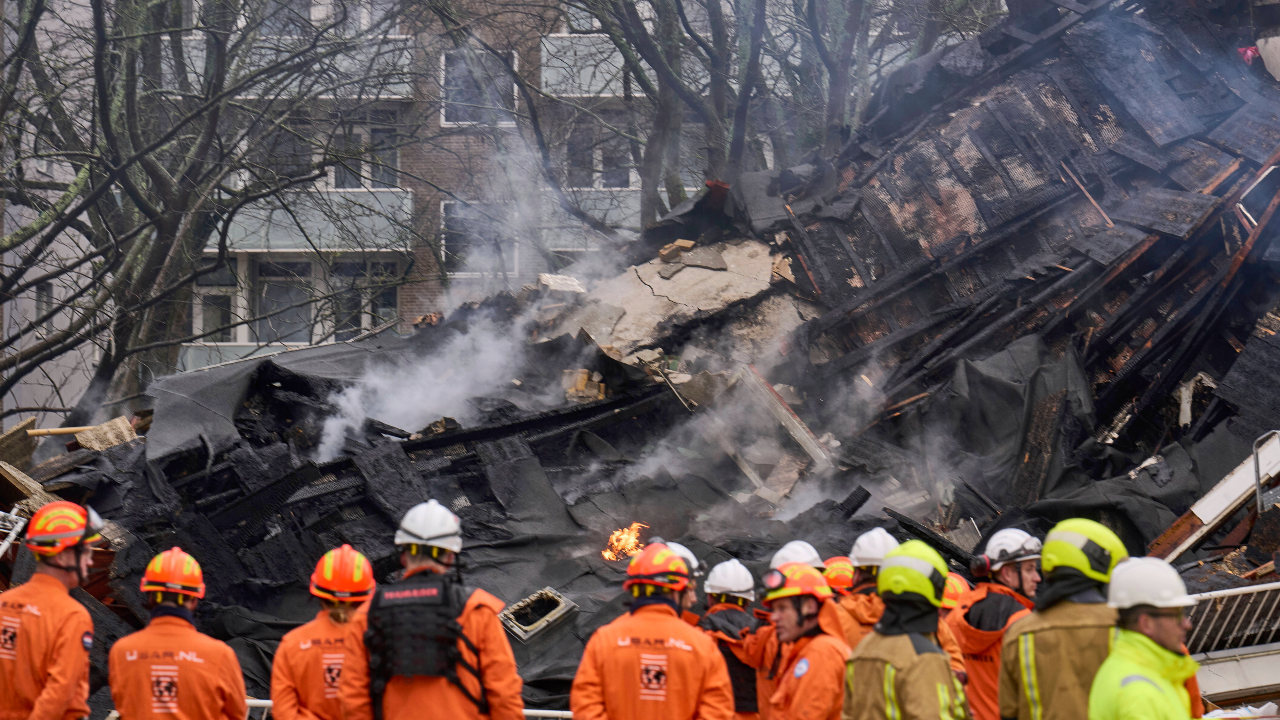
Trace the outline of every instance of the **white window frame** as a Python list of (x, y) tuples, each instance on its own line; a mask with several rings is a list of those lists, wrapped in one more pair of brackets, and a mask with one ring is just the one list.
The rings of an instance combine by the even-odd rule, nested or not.
[[(440, 232), (440, 249), (438, 257), (441, 269), (444, 269), (446, 248), (444, 237), (446, 230), (445, 224), (446, 220), (445, 209), (446, 205), (460, 205), (461, 203), (451, 200), (441, 200), (439, 220)], [(512, 265), (513, 269), (507, 272), (508, 277), (520, 277), (521, 268), (519, 243), (513, 240), (511, 244), (512, 254)], [(448, 277), (461, 279), (495, 277), (499, 273), (473, 272), (463, 272), (449, 271)], [(509, 202), (501, 203), (482, 203), (485, 204), (514, 204)]]
[[(354, 289), (361, 294), (361, 303), (358, 315), (360, 323), (357, 334), (371, 330), (377, 327), (374, 321), (371, 305), (373, 298), (373, 288), (357, 282)], [(375, 254), (371, 258), (355, 261), (338, 261), (342, 262), (359, 262), (365, 266), (363, 278), (368, 278), (369, 266), (376, 263), (393, 265), (397, 276), (400, 271), (400, 259), (396, 257), (384, 257)], [(324, 320), (321, 324), (322, 335), (327, 338), (323, 344), (334, 342), (346, 342), (337, 339), (336, 316)], [(326, 294), (332, 299), (338, 290), (348, 290), (346, 286), (340, 286), (332, 280), (337, 276), (327, 272), (323, 280)], [(400, 317), (401, 296), (399, 291), (403, 284), (392, 288), (397, 292), (396, 305), (396, 318)]]
[[(445, 49), (441, 51), (439, 55), (438, 73), (440, 93), (440, 103), (439, 118), (441, 127), (454, 128), (481, 127), (486, 125), (482, 122), (464, 122), (450, 121), (446, 119), (446, 111), (448, 107), (446, 81), (447, 54), (456, 50)], [(519, 90), (516, 81), (512, 78), (511, 89), (513, 102), (512, 117), (518, 112), (519, 100)], [(518, 52), (512, 51), (512, 68), (516, 73), (520, 72), (520, 60)], [(496, 127), (516, 127), (515, 119), (496, 123)], [(482, 49), (477, 48), (476, 52), (485, 53)]]

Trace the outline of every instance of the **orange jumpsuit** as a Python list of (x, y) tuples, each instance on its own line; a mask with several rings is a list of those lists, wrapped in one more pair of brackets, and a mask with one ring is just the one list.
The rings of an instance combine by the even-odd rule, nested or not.
[(769, 702), (777, 687), (782, 655), (782, 650), (776, 636), (776, 628), (771, 624), (762, 625), (755, 633), (745, 635), (743, 644), (739, 656), (746, 664), (756, 669), (756, 682), (759, 713), (763, 720), (771, 720)]
[(835, 602), (824, 602), (819, 612), (819, 634), (808, 635), (784, 646), (784, 657), (778, 677), (777, 687), (769, 701), (769, 717), (775, 720), (839, 720), (843, 706), (845, 665), (851, 652), (844, 640)]
[(0, 594), (0, 720), (70, 720), (88, 716), (89, 674), (89, 652), (93, 639), (93, 625), (88, 611), (71, 597), (65, 585), (49, 575), (36, 572), (28, 582)]
[[(851, 649), (855, 649), (862, 639), (871, 633), (875, 625), (883, 615), (884, 605), (882, 600), (874, 591), (875, 583), (868, 583), (854, 589), (852, 593), (839, 599), (839, 608), (845, 612), (841, 620), (846, 632), (846, 641)], [(964, 679), (966, 670), (962, 653), (958, 642), (951, 630), (941, 621), (936, 632), (938, 645), (948, 654), (950, 668)]]
[(595, 631), (588, 643), (572, 685), (570, 703), (575, 720), (730, 720), (734, 714), (733, 692), (725, 661), (714, 641), (701, 630), (685, 623), (669, 605), (651, 604), (634, 609)]
[[(464, 660), (480, 672), (486, 699), (490, 707), (490, 715), (482, 716), (474, 703), (445, 677), (394, 677), (387, 683), (383, 698), (383, 716), (385, 720), (397, 720), (430, 716), (458, 720), (488, 717), (494, 720), (523, 720), (522, 683), (510, 645), (497, 614), (504, 608), (504, 603), (485, 590), (473, 590), (458, 619), (464, 633), (479, 651), (479, 659), (459, 639), (458, 646)], [(363, 639), (368, 624), (367, 603), (357, 613), (347, 625), (346, 647), (348, 660), (341, 675), (340, 692), (343, 716), (347, 720), (373, 720), (367, 653)], [(459, 670), (458, 679), (474, 697), (480, 697), (481, 684), (470, 672)]]
[(113, 646), (109, 655), (110, 683), (113, 701), (122, 718), (130, 720), (146, 718), (175, 718), (179, 720), (243, 720), (247, 713), (245, 684), (236, 655), (228, 645), (199, 632), (184, 618), (172, 616), (155, 616), (144, 629), (121, 638)]
[(287, 633), (281, 641), (273, 660), (271, 688), (272, 716), (281, 720), (342, 720), (341, 702), (339, 696), (340, 680), (347, 657), (344, 642), (348, 626), (333, 622), (326, 610), (321, 610), (314, 620)]
[[(995, 583), (984, 582), (959, 597), (957, 606), (947, 616), (945, 625), (949, 627), (959, 641), (968, 675), (966, 691), (974, 720), (1000, 720), (998, 690), (1004, 632), (1010, 624), (1030, 613), (1034, 606), (1032, 601), (1011, 588)], [(983, 631), (973, 627), (964, 616), (976, 604), (992, 594), (1006, 595), (1016, 601), (1022, 608), (1012, 614), (1000, 630)]]
[[(722, 648), (722, 657), (724, 653), (723, 649), (727, 648), (738, 662), (746, 666), (745, 655), (740, 637), (731, 637), (719, 631), (708, 630), (704, 628), (705, 632), (716, 641), (718, 647)], [(760, 712), (745, 712), (737, 711), (737, 697), (740, 692), (734, 671), (730, 668), (730, 677), (735, 695), (735, 720), (760, 720), (761, 716)], [(726, 603), (719, 603), (709, 607), (704, 617), (709, 617), (721, 612), (747, 612), (738, 605)], [(726, 664), (732, 663), (726, 656)], [(757, 707), (760, 699), (757, 695)]]

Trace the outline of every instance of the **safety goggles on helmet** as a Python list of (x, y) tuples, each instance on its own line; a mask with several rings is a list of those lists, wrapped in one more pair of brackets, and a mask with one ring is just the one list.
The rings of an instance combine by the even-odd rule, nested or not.
[(206, 589), (200, 564), (189, 554), (176, 546), (155, 556), (146, 568), (140, 586), (142, 593), (171, 593), (198, 598), (204, 598)]
[(690, 583), (688, 567), (685, 560), (661, 543), (655, 543), (647, 546), (639, 553), (631, 558), (627, 570), (627, 579), (623, 585), (624, 589), (631, 589), (637, 586), (645, 585), (663, 588), (677, 592), (683, 591)]
[(788, 563), (766, 574), (764, 584), (767, 592), (763, 601), (766, 606), (779, 599), (790, 597), (811, 596), (820, 602), (832, 598), (834, 593), (821, 572), (811, 566), (801, 563)]
[(375, 586), (372, 567), (365, 556), (345, 543), (342, 547), (328, 551), (318, 562), (310, 581), (310, 592), (315, 596), (332, 601), (351, 602), (361, 602), (371, 597)]
[(102, 541), (101, 532), (106, 524), (92, 508), (67, 501), (56, 501), (45, 505), (38, 509), (28, 524), (24, 545), (41, 557), (49, 557), (70, 548), (90, 546)]

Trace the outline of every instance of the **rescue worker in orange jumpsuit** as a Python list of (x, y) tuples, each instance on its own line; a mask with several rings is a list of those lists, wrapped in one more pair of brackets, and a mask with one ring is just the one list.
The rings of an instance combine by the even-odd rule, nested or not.
[(247, 715), (246, 692), (241, 669), (234, 651), (227, 644), (196, 631), (193, 622), (193, 613), (205, 592), (202, 569), (196, 560), (177, 546), (158, 555), (147, 565), (140, 587), (150, 606), (151, 620), (146, 628), (119, 639), (109, 653), (110, 684), (113, 701), (122, 718), (180, 718), (184, 720), (243, 720)]
[(570, 704), (575, 720), (729, 720), (734, 716), (733, 691), (725, 660), (711, 637), (680, 619), (675, 596), (690, 584), (688, 565), (663, 543), (650, 544), (630, 560), (623, 588), (633, 597), (629, 611), (596, 631), (588, 642), (571, 688)]
[(272, 715), (279, 720), (341, 720), (340, 679), (348, 658), (345, 640), (347, 625), (361, 603), (372, 597), (375, 584), (372, 567), (366, 557), (347, 544), (325, 554), (317, 564), (310, 581), (310, 593), (321, 600), (322, 608), (315, 619), (287, 633), (280, 642), (273, 661), (271, 687)]
[(844, 640), (833, 593), (819, 570), (801, 563), (790, 563), (770, 572), (763, 581), (767, 592), (763, 602), (770, 611), (783, 656), (777, 687), (770, 699), (769, 715), (777, 720), (836, 720), (840, 717), (843, 701), (843, 673), (850, 651)]
[(726, 662), (732, 686), (736, 720), (758, 720), (760, 716), (756, 685), (756, 672), (743, 661), (740, 637), (744, 630), (750, 632), (759, 626), (760, 620), (746, 610), (755, 597), (754, 580), (749, 570), (739, 560), (732, 559), (712, 567), (703, 586), (709, 606), (698, 625), (713, 638)]
[[(756, 683), (759, 712), (764, 720), (771, 720), (770, 700), (779, 684), (783, 654), (770, 613), (759, 616), (768, 621), (753, 632), (745, 635), (741, 657), (747, 664), (756, 669)], [(822, 569), (824, 564), (816, 550), (809, 542), (794, 539), (784, 545), (771, 557), (770, 570), (775, 570), (788, 563), (798, 562)]]
[(70, 596), (70, 591), (83, 583), (92, 560), (92, 545), (100, 540), (101, 521), (94, 511), (64, 500), (43, 505), (29, 521), (24, 545), (36, 555), (36, 571), (28, 582), (0, 594), (0, 720), (73, 720), (89, 716), (89, 654), (93, 640), (93, 623), (86, 608)]
[(999, 720), (998, 684), (1004, 634), (1009, 625), (1030, 613), (1034, 607), (1034, 599), (1040, 578), (1038, 571), (1041, 542), (1025, 531), (1015, 528), (1005, 528), (993, 534), (987, 543), (984, 554), (975, 558), (973, 568), (976, 576), (991, 578), (959, 597), (958, 607), (946, 616), (946, 622), (960, 642), (969, 678), (966, 690), (974, 720)]
[(434, 499), (411, 508), (401, 521), (394, 540), (402, 549), (400, 560), (406, 571), (402, 582), (377, 587), (366, 608), (350, 621), (344, 644), (348, 658), (341, 675), (339, 691), (345, 720), (399, 720), (429, 716), (462, 720), (487, 717), (497, 720), (523, 720), (522, 683), (507, 636), (498, 617), (504, 602), (483, 590), (466, 588), (448, 573), (462, 548), (460, 519)]

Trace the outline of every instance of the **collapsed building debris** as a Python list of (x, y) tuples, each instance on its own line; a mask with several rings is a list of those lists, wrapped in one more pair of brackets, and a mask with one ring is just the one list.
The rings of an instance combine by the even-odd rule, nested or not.
[[(90, 503), (110, 521), (110, 543), (82, 595), (106, 639), (94, 656), (94, 717), (110, 708), (103, 659), (110, 640), (147, 621), (137, 581), (151, 554), (180, 543), (203, 564), (210, 588), (197, 622), (237, 649), (251, 693), (264, 697), (278, 638), (313, 612), (305, 581), (315, 560), (332, 545), (350, 543), (369, 557), (382, 581), (397, 572), (394, 524), (413, 503), (436, 497), (463, 518), (466, 580), (501, 596), (530, 706), (562, 708), (586, 638), (622, 610), (625, 555), (652, 534), (680, 541), (710, 566), (734, 556), (758, 574), (781, 543), (805, 538), (826, 555), (844, 555), (857, 535), (873, 526), (931, 542), (962, 574), (982, 540), (1005, 526), (1040, 532), (1066, 516), (1091, 516), (1118, 531), (1132, 553), (1165, 556), (1209, 599), (1194, 651), (1213, 654), (1269, 643), (1279, 624), (1272, 590), (1234, 590), (1274, 579), (1280, 513), (1263, 494), (1280, 474), (1280, 436), (1254, 440), (1280, 424), (1275, 385), (1280, 315), (1276, 210), (1280, 202), (1280, 90), (1239, 61), (1228, 18), (1180, 8), (1150, 11), (1100, 2), (1059, 2), (1037, 30), (1006, 19), (979, 37), (913, 61), (882, 84), (867, 123), (836, 156), (714, 184), (628, 244), (600, 252), (617, 263), (604, 272), (571, 266), (528, 287), (420, 321), (411, 337), (385, 335), (268, 355), (159, 379), (137, 424), (120, 418), (77, 434), (65, 452), (31, 468), (30, 422), (0, 436), (0, 501), (18, 516), (57, 496)], [(16, 552), (2, 575), (10, 585), (30, 575), (30, 554)], [(1246, 596), (1258, 625), (1228, 633)], [(1216, 684), (1219, 699), (1247, 697)]]

